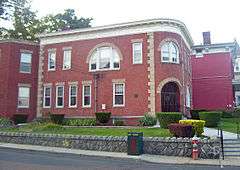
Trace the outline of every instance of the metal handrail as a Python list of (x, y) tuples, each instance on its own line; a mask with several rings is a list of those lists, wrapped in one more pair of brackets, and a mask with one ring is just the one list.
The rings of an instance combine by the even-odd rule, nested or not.
[(221, 127), (220, 130), (220, 136), (221, 148), (222, 158), (224, 161), (224, 150), (223, 137), (223, 132)]

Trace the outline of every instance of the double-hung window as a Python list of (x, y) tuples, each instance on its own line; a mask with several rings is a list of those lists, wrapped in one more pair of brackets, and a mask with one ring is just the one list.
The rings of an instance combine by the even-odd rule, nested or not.
[(70, 85), (69, 88), (69, 107), (77, 107), (77, 85)]
[(83, 89), (82, 102), (82, 106), (85, 107), (91, 107), (91, 85), (83, 85)]
[(54, 71), (56, 68), (56, 51), (52, 50), (48, 52), (48, 70), (50, 71)]
[(56, 87), (56, 108), (63, 108), (64, 106), (64, 86), (63, 85), (59, 85), (57, 86)]
[(31, 73), (31, 69), (32, 55), (31, 53), (22, 52), (21, 54), (20, 63), (20, 72), (23, 73)]
[(29, 108), (29, 104), (30, 92), (30, 87), (26, 87), (22, 86), (23, 87), (19, 87), (18, 96), (18, 108)]
[(51, 95), (52, 87), (50, 86), (45, 86), (44, 88), (44, 92), (43, 107), (46, 108), (50, 108), (51, 106)]
[(71, 49), (66, 49), (68, 50), (64, 50), (63, 55), (63, 70), (66, 70), (71, 69)]
[(123, 83), (114, 83), (113, 86), (113, 106), (124, 106), (125, 104), (125, 84)]
[(142, 64), (142, 42), (134, 42), (132, 45), (132, 49), (133, 51), (132, 50), (133, 60), (133, 64)]

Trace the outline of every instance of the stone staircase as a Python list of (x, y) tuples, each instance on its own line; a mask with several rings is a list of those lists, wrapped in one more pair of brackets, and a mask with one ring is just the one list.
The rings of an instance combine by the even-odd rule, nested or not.
[(240, 139), (225, 139), (223, 140), (224, 152), (224, 156), (235, 157), (240, 157)]

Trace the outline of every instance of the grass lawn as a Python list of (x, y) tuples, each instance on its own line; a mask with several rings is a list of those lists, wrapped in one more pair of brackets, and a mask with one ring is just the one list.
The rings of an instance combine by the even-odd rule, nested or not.
[(239, 122), (240, 120), (239, 118), (222, 118), (222, 124), (221, 126), (224, 131), (232, 132), (233, 133), (237, 133), (237, 122)]
[(142, 127), (136, 128), (102, 128), (92, 127), (94, 128), (81, 127), (65, 128), (61, 126), (52, 124), (30, 124), (22, 127), (16, 128), (1, 129), (1, 131), (16, 132), (27, 132), (40, 133), (61, 134), (83, 135), (87, 135), (106, 136), (127, 136), (128, 131), (129, 132), (143, 132), (144, 136), (147, 137), (165, 137), (172, 136), (169, 131), (168, 129), (156, 128), (140, 128)]

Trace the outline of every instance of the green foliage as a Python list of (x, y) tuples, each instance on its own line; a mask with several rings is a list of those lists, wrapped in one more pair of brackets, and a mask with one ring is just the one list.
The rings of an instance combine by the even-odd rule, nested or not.
[(197, 136), (201, 136), (204, 131), (205, 121), (203, 120), (195, 120), (189, 119), (187, 120), (179, 120), (179, 122), (180, 124), (189, 125), (193, 126), (196, 134)]
[(166, 129), (167, 127), (168, 129), (168, 125), (172, 123), (178, 123), (181, 118), (182, 118), (182, 114), (179, 112), (158, 112), (160, 113), (156, 113), (156, 115), (159, 121), (161, 127)]
[(14, 9), (14, 7), (21, 9), (24, 6), (22, 6), (24, 2), (28, 0), (0, 0), (0, 19), (7, 20), (9, 20), (9, 18), (11, 15)]
[(13, 126), (13, 122), (9, 119), (8, 118), (0, 117), (0, 128), (4, 128)]
[(240, 108), (235, 108), (232, 114), (232, 117), (235, 118), (240, 118)]
[(200, 119), (206, 121), (206, 122), (205, 126), (208, 127), (217, 127), (219, 122), (220, 122), (221, 118), (221, 113), (217, 111), (213, 111), (209, 112), (199, 112), (199, 115)]
[(25, 115), (15, 114), (13, 117), (14, 124), (19, 124), (28, 122), (27, 121), (28, 115)]
[(95, 126), (96, 124), (96, 119), (94, 118), (70, 118), (72, 119), (68, 118), (66, 119), (64, 119), (63, 124), (63, 125), (72, 126)]
[(223, 110), (221, 116), (221, 118), (233, 118), (233, 112), (235, 111), (231, 110)]
[(140, 126), (152, 126), (156, 125), (157, 121), (158, 120), (154, 117), (148, 114), (145, 114), (144, 117), (139, 120)]
[(124, 126), (124, 120), (123, 120), (119, 118), (115, 118), (114, 121), (114, 126)]
[(200, 119), (199, 116), (199, 112), (205, 111), (207, 110), (201, 109), (194, 109), (192, 110), (191, 111), (191, 115), (192, 117), (191, 118), (195, 120), (199, 120)]
[(97, 112), (96, 114), (95, 112), (96, 118), (96, 119), (99, 123), (103, 123), (104, 124), (109, 122), (111, 116), (111, 112)]
[(63, 124), (64, 116), (64, 114), (50, 114), (50, 118), (52, 122), (52, 123), (57, 124)]

